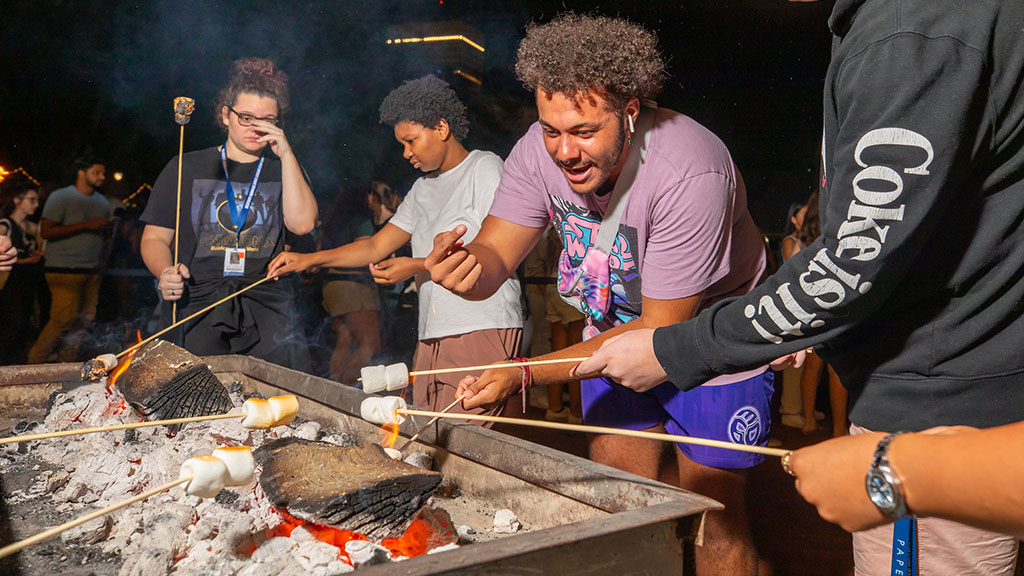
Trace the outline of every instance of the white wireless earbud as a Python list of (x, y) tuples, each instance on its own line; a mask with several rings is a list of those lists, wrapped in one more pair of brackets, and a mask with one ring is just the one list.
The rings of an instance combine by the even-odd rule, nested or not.
[(630, 114), (627, 114), (627, 117), (630, 134), (635, 132), (633, 118)]

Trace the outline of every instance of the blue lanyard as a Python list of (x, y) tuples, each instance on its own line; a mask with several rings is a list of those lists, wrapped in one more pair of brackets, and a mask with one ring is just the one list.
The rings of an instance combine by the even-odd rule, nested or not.
[(893, 539), (893, 547), (891, 569), (891, 576), (916, 576), (917, 565), (916, 550), (916, 518), (902, 518), (894, 524)]
[(220, 150), (221, 159), (225, 177), (227, 200), (229, 206), (232, 222), (235, 229), (236, 241), (240, 238), (241, 231), (245, 223), (255, 195), (265, 158), (262, 153), (260, 157), (241, 209), (238, 208), (235, 199), (228, 170), (227, 158), (226, 154), (227, 142)]

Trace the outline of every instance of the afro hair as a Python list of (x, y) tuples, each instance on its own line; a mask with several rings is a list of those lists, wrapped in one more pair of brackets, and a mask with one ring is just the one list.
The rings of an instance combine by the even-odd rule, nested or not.
[(666, 73), (664, 61), (657, 47), (657, 39), (653, 33), (640, 26), (624, 20), (598, 16), (586, 16), (568, 12), (558, 16), (549, 23), (528, 25), (517, 54), (516, 72), (520, 80), (532, 91), (540, 90), (568, 95), (586, 94), (592, 91), (607, 95), (610, 104), (617, 110), (631, 98), (654, 99), (660, 90)]
[(406, 81), (387, 95), (380, 106), (380, 123), (393, 126), (405, 121), (413, 122), (425, 127), (432, 128), (438, 125), (442, 119), (446, 121), (453, 136), (459, 141), (463, 141), (469, 134), (469, 123), (466, 117), (466, 108), (446, 82), (433, 75), (429, 75), (416, 79)]

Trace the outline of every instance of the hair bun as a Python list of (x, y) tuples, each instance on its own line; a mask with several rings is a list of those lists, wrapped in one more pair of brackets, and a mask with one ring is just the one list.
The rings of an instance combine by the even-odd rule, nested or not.
[(234, 63), (234, 73), (242, 75), (258, 75), (270, 77), (276, 76), (278, 72), (273, 62), (267, 59), (259, 58), (246, 58), (238, 60)]

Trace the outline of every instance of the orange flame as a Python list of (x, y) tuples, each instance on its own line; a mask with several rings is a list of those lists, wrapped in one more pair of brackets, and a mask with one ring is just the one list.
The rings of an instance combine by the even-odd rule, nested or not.
[(381, 428), (386, 434), (385, 438), (380, 443), (380, 445), (386, 448), (393, 448), (398, 437), (399, 431), (398, 423), (392, 422), (381, 426)]
[[(124, 357), (111, 374), (108, 380), (106, 388), (108, 392), (112, 391), (118, 378), (126, 371), (139, 348), (136, 348)], [(142, 342), (141, 330), (137, 330), (137, 342)]]

